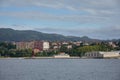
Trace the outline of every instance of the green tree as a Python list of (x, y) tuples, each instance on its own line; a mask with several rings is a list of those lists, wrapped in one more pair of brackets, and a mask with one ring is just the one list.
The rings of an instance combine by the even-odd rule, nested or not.
[(62, 45), (60, 49), (60, 52), (66, 52), (67, 48), (65, 45)]
[(83, 55), (87, 52), (96, 51), (110, 51), (111, 49), (112, 48), (106, 45), (101, 44), (103, 45), (99, 45), (87, 46), (79, 47), (78, 50), (79, 55), (78, 53), (79, 56), (85, 56)]

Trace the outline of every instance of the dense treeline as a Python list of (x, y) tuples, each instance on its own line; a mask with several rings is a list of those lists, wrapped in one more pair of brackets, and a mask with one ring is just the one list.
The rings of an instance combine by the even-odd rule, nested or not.
[(80, 52), (80, 56), (85, 56), (83, 55), (87, 52), (98, 51), (109, 51), (113, 50), (112, 47), (111, 47), (107, 45), (89, 45), (91, 46), (87, 46), (79, 47), (78, 50), (79, 54)]
[(97, 51), (109, 51), (114, 50), (111, 46), (104, 44), (93, 44), (95, 45), (92, 44), (88, 46), (82, 46), (84, 45), (78, 46), (73, 46), (73, 48), (72, 49), (68, 49), (64, 46), (63, 45), (60, 49), (60, 51), (65, 52), (72, 56), (80, 56), (81, 57), (82, 55), (83, 57), (86, 52)]
[(16, 46), (11, 43), (4, 42), (0, 42), (0, 56), (3, 57), (28, 57), (32, 56), (32, 50), (30, 49), (20, 50), (16, 50)]

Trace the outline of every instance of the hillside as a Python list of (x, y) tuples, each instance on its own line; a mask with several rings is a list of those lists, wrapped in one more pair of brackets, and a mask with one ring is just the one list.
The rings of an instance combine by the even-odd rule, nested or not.
[(51, 34), (39, 32), (30, 30), (16, 30), (8, 28), (0, 28), (0, 41), (27, 41), (36, 40), (40, 40), (55, 41), (83, 41), (92, 42), (96, 41), (94, 42), (99, 41), (101, 41), (96, 39), (91, 39), (85, 36), (83, 37), (68, 36), (66, 36), (58, 34)]

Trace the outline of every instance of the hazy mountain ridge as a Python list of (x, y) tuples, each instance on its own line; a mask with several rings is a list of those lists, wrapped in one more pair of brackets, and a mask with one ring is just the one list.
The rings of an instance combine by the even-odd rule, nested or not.
[(81, 41), (92, 42), (96, 41), (94, 42), (102, 41), (97, 39), (92, 39), (86, 36), (82, 37), (68, 36), (66, 36), (58, 34), (52, 34), (44, 33), (36, 31), (28, 30), (16, 30), (9, 28), (0, 28), (0, 41), (27, 41), (36, 40), (40, 40), (55, 41)]

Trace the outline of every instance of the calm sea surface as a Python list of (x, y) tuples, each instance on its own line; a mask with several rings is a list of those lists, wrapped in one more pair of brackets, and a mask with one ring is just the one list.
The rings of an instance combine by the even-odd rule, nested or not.
[(0, 80), (120, 80), (120, 60), (118, 59), (0, 59)]

